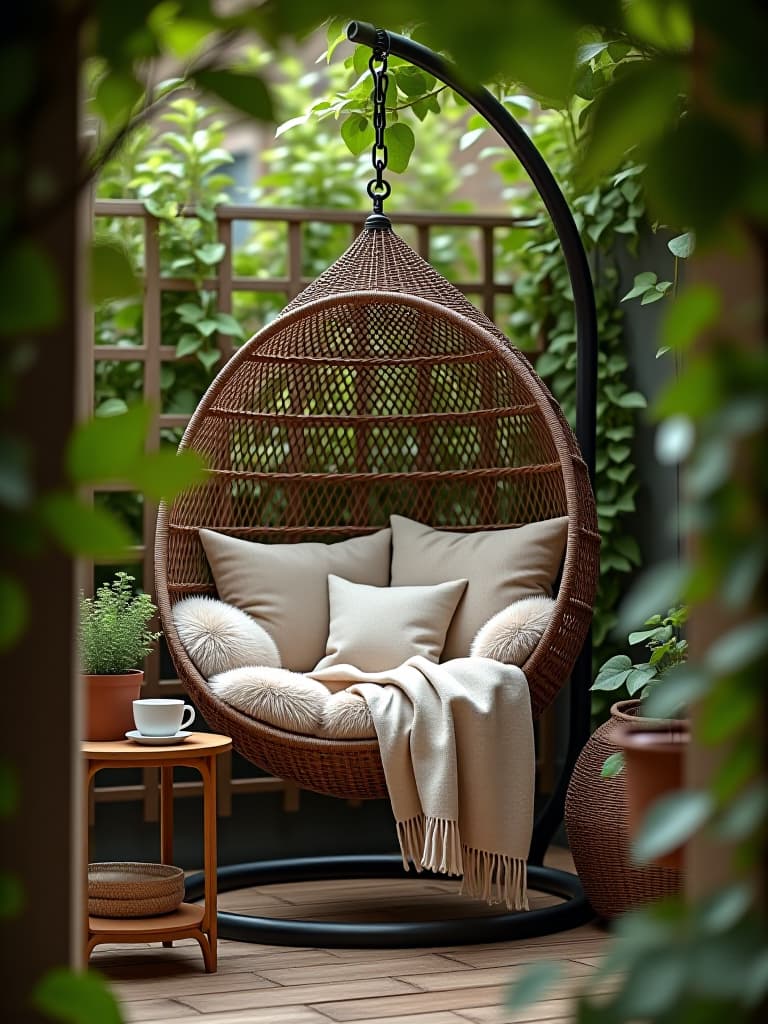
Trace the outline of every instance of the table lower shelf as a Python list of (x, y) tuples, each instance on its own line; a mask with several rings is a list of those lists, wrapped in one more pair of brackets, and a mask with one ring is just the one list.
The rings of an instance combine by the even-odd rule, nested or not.
[(156, 940), (162, 938), (170, 939), (178, 932), (188, 932), (192, 929), (200, 929), (204, 915), (204, 907), (198, 904), (182, 903), (179, 908), (171, 913), (158, 916), (135, 918), (106, 918), (89, 916), (88, 921), (89, 938), (109, 936), (115, 942), (137, 942), (148, 941), (150, 937)]

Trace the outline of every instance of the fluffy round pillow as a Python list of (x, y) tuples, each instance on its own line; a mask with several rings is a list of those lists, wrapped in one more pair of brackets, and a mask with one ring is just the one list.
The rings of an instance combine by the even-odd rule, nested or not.
[(322, 684), (303, 675), (279, 668), (271, 668), (259, 666), (248, 666), (229, 670), (210, 679), (209, 684), (212, 691), (220, 698), (246, 715), (291, 732), (314, 735), (319, 731), (321, 718), (325, 704), (329, 698), (329, 692)]
[(281, 658), (275, 643), (267, 632), (245, 612), (220, 600), (202, 596), (190, 596), (173, 605), (172, 615), (181, 642), (194, 664), (206, 679), (230, 669), (251, 665), (262, 665), (275, 668), (281, 667)]
[(478, 631), (470, 650), (470, 656), (484, 657), (508, 664), (521, 666), (533, 651), (540, 640), (548, 624), (556, 602), (548, 596), (534, 596), (514, 602), (496, 614)]
[(370, 710), (365, 700), (360, 694), (345, 689), (330, 695), (325, 704), (322, 715), (320, 733), (327, 738), (345, 739), (349, 740), (375, 738), (376, 734)]

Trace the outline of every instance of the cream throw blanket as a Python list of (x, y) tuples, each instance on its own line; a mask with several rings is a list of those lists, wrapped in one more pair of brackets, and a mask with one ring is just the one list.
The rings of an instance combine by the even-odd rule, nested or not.
[(369, 674), (347, 665), (333, 666), (309, 674), (332, 689), (347, 688), (365, 697), (374, 721), (404, 864), (463, 877), (461, 893), (518, 910), (527, 909), (526, 862), (532, 830), (534, 783), (534, 753), (532, 720), (527, 680), (519, 668), (483, 658), (464, 658), (437, 664), (416, 655), (394, 670)]

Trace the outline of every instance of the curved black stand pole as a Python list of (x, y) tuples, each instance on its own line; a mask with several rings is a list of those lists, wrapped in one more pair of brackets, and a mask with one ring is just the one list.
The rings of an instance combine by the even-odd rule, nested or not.
[[(590, 732), (591, 640), (588, 636), (571, 675), (569, 741), (563, 767), (553, 792), (534, 822), (528, 869), (528, 888), (562, 897), (563, 903), (526, 912), (428, 922), (330, 923), (262, 918), (219, 912), (219, 933), (224, 939), (298, 946), (400, 948), (499, 941), (544, 935), (579, 926), (594, 916), (575, 875), (542, 866), (543, 857), (563, 819), (566, 792), (575, 761)], [(402, 36), (387, 32), (389, 52), (430, 73), (465, 98), (493, 126), (520, 161), (540, 195), (560, 240), (574, 296), (577, 339), (577, 385), (576, 434), (592, 481), (594, 483), (597, 362), (597, 335), (594, 293), (588, 261), (570, 209), (547, 164), (519, 124), (486, 89), (465, 83), (457, 68), (427, 48)], [(421, 876), (404, 871), (400, 857), (387, 855), (314, 858), (235, 865), (218, 870), (219, 891), (286, 882), (338, 879), (423, 877), (445, 879), (425, 871)], [(346, 33), (351, 41), (374, 48), (378, 31), (369, 23), (351, 22)], [(186, 899), (195, 901), (203, 896), (203, 877), (200, 873), (186, 880)]]
[[(470, 918), (407, 922), (325, 922), (263, 918), (223, 912), (218, 913), (219, 937), (237, 941), (296, 946), (311, 946), (328, 948), (404, 948), (492, 942), (543, 935), (577, 927), (591, 919), (593, 914), (574, 875), (550, 868), (529, 867), (529, 888), (563, 898), (565, 902), (531, 911)], [(224, 892), (249, 887), (289, 882), (363, 878), (432, 878), (445, 881), (445, 876), (424, 872), (420, 875), (404, 871), (401, 858), (396, 855), (348, 856), (296, 859), (236, 865), (218, 869), (219, 891)], [(185, 897), (190, 902), (204, 896), (204, 875), (200, 873), (187, 878)]]
[[(492, 126), (520, 161), (544, 203), (560, 241), (574, 297), (577, 343), (576, 435), (593, 485), (596, 447), (597, 325), (593, 285), (587, 256), (569, 207), (550, 169), (525, 131), (506, 109), (487, 89), (467, 82), (456, 67), (423, 45), (396, 33), (385, 33), (389, 52), (428, 72), (465, 98)], [(535, 821), (528, 863), (540, 864), (553, 837), (563, 820), (566, 792), (575, 762), (590, 733), (591, 635), (587, 639), (572, 672), (570, 685), (569, 740), (562, 770), (553, 792)], [(348, 40), (374, 49), (378, 29), (364, 22), (351, 22), (347, 29)]]

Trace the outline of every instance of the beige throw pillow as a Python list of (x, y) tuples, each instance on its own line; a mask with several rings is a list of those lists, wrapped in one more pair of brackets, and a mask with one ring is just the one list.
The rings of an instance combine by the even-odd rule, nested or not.
[(415, 654), (435, 662), (439, 660), (449, 625), (467, 584), (465, 579), (445, 582), (435, 586), (373, 587), (349, 582), (334, 575), (329, 575), (330, 623), (326, 657), (319, 662), (317, 670), (343, 664), (351, 665), (365, 672), (377, 672), (397, 667)]
[(400, 516), (392, 516), (392, 587), (420, 584), (434, 584), (458, 578), (467, 578), (468, 585), (448, 631), (442, 659), (468, 657), (474, 636), (490, 617), (515, 601), (535, 595), (549, 595), (563, 556), (567, 534), (568, 518), (562, 517), (506, 530), (463, 533), (438, 530)]
[(248, 613), (268, 632), (276, 644), (284, 667), (299, 672), (311, 670), (324, 655), (329, 628), (328, 575), (332, 573), (355, 582), (384, 587), (389, 583), (391, 531), (386, 529), (370, 535), (328, 545), (319, 543), (267, 544), (246, 541), (203, 529), (200, 534), (220, 598)]

